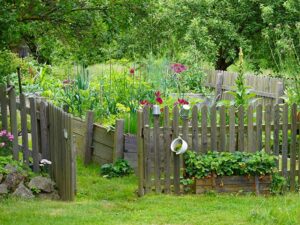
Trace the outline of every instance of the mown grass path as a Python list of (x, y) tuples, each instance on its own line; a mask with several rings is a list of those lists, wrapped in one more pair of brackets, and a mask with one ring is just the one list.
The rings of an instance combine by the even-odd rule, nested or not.
[(92, 166), (85, 168), (79, 162), (78, 175), (78, 194), (75, 202), (69, 203), (62, 202), (33, 200), (31, 201), (24, 201), (13, 199), (5, 199), (0, 200), (0, 225), (50, 225), (54, 225), (117, 224), (231, 224), (292, 224), (300, 224), (300, 194), (289, 194), (285, 196), (267, 197), (219, 195), (215, 196), (211, 195), (204, 195), (200, 196), (190, 195), (183, 196), (153, 195), (149, 195), (139, 199), (136, 195), (137, 180), (135, 176), (108, 180), (103, 178), (98, 175), (100, 169), (96, 166)]

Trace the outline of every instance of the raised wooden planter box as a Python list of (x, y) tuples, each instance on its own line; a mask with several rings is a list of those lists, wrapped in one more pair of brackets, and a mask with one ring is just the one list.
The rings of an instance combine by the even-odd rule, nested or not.
[(250, 193), (248, 192), (259, 194), (269, 194), (272, 179), (273, 178), (269, 175), (261, 177), (255, 176), (225, 176), (221, 177), (213, 176), (209, 178), (205, 178), (196, 180), (194, 186), (196, 194), (199, 194), (211, 191), (214, 191), (220, 193), (238, 193), (236, 192)]

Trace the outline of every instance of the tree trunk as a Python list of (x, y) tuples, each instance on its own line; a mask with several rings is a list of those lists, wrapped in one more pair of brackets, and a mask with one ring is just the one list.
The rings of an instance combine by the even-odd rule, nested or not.
[[(219, 51), (218, 57), (215, 65), (215, 69), (217, 70), (221, 70), (226, 71), (228, 67), (234, 63), (234, 59), (233, 59), (229, 57), (228, 56), (226, 51), (222, 48), (220, 48)], [(238, 54), (238, 48), (236, 51), (236, 57)]]
[(222, 57), (224, 56), (219, 56), (216, 62), (215, 69), (217, 70), (221, 70), (226, 71), (229, 66), (233, 64), (233, 60), (228, 61), (227, 62), (225, 58)]

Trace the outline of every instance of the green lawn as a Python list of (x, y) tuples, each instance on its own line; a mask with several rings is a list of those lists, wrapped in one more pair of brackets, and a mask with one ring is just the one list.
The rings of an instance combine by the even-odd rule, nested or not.
[(79, 162), (78, 183), (78, 192), (76, 201), (71, 203), (33, 200), (31, 201), (24, 201), (13, 199), (0, 200), (0, 225), (14, 224), (19, 225), (57, 224), (66, 225), (70, 224), (74, 225), (95, 224), (273, 224), (300, 224), (300, 198), (299, 194), (290, 194), (286, 196), (268, 197), (217, 195), (219, 196), (207, 195), (197, 196), (193, 195), (181, 196), (155, 195), (151, 195), (141, 198), (136, 197), (137, 178), (133, 177), (109, 180), (102, 178), (98, 175), (99, 168), (95, 166), (84, 168)]

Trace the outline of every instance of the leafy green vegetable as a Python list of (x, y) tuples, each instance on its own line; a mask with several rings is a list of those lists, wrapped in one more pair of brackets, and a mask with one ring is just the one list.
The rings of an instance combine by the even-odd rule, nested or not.
[(185, 170), (188, 177), (197, 179), (210, 176), (213, 174), (220, 176), (243, 175), (256, 175), (261, 176), (271, 174), (276, 170), (276, 165), (275, 161), (276, 157), (268, 154), (263, 151), (258, 152), (254, 153), (240, 152), (236, 152), (232, 153), (228, 152), (209, 152), (206, 154), (198, 154), (189, 150), (184, 156), (185, 163), (186, 167)]
[(101, 174), (104, 175), (102, 176), (107, 178), (120, 177), (127, 176), (133, 173), (133, 170), (126, 160), (120, 159), (113, 164), (112, 163), (108, 164), (104, 164), (101, 168)]

